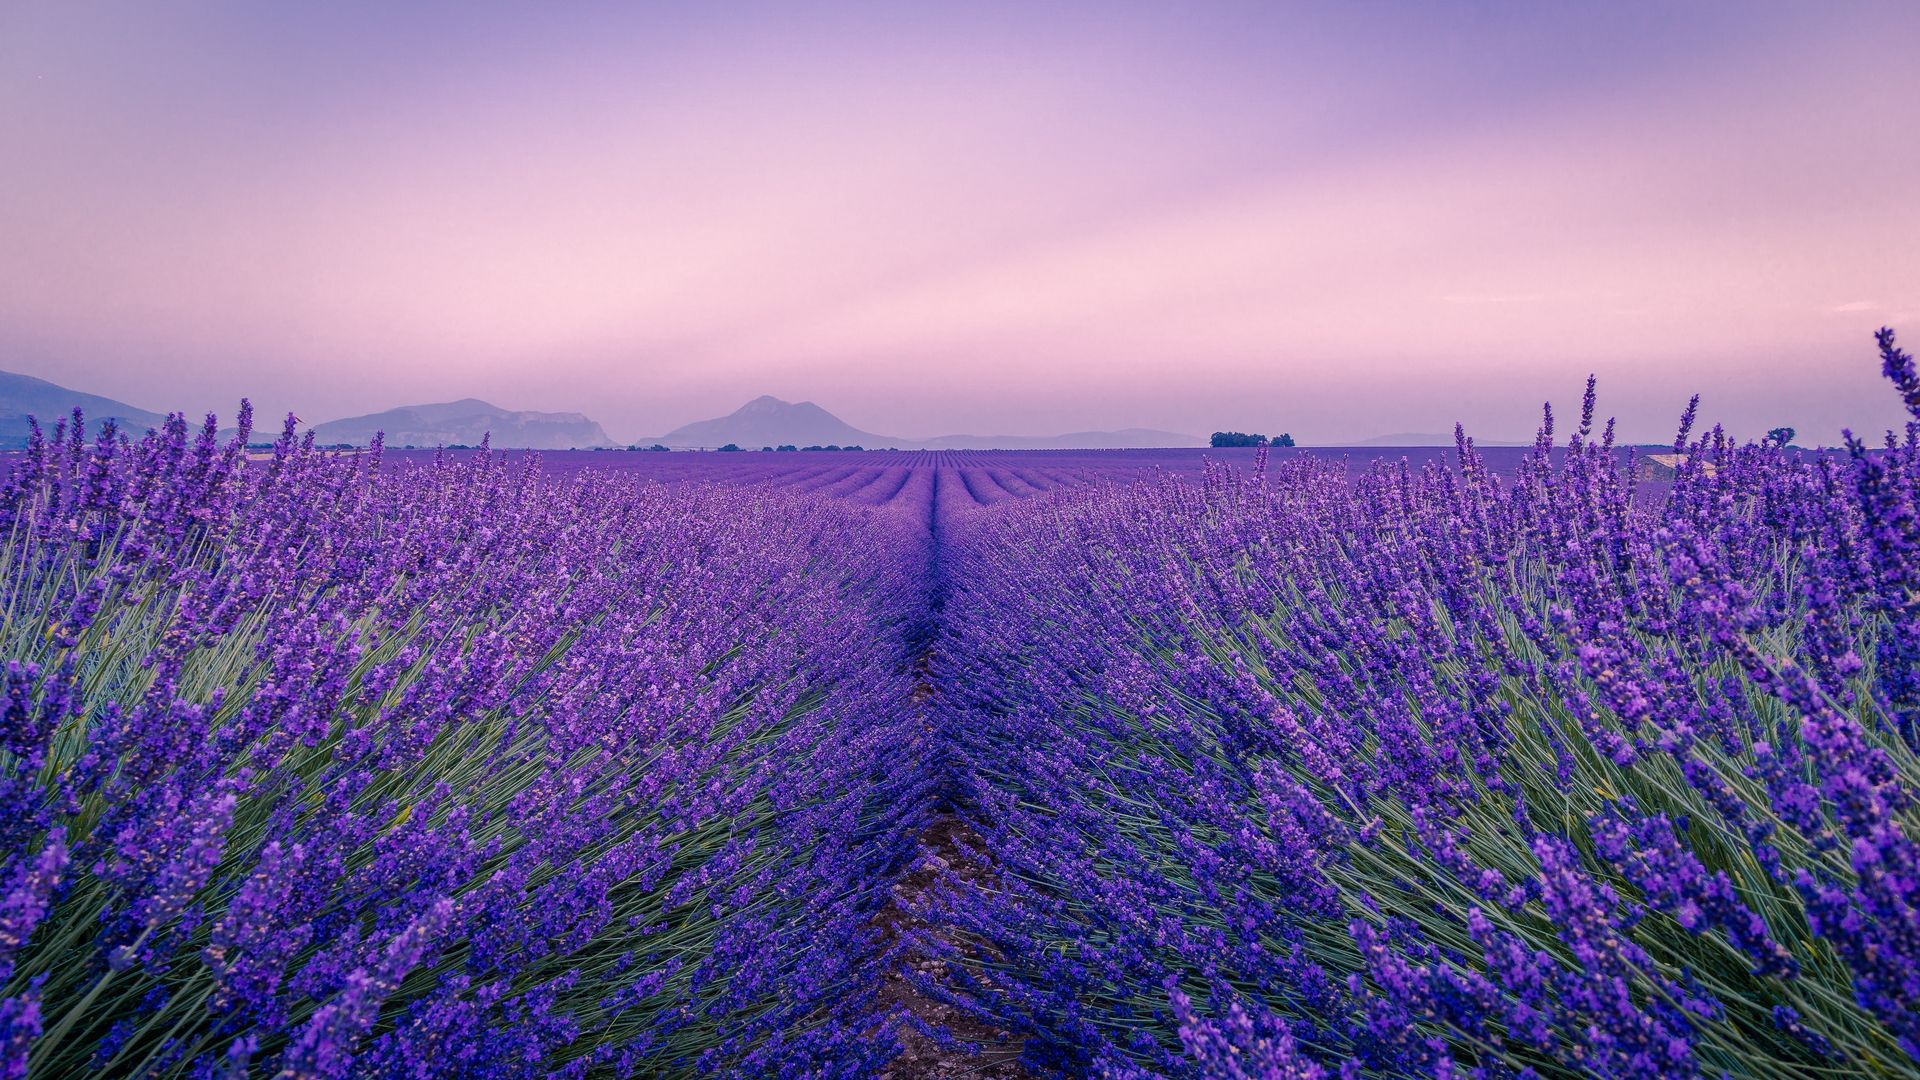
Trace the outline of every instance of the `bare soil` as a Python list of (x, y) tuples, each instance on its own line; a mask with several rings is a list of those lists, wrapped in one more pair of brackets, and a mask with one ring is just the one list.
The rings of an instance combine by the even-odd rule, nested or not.
[[(904, 1051), (881, 1075), (884, 1080), (927, 1080), (968, 1076), (980, 1080), (1026, 1080), (1032, 1076), (1020, 1063), (1024, 1040), (921, 991), (907, 973), (912, 971), (935, 983), (952, 978), (947, 960), (911, 952), (887, 974), (878, 1000), (883, 1010), (903, 1012), (930, 1028), (948, 1030), (958, 1044), (979, 1044), (978, 1053), (965, 1046), (944, 1047), (913, 1024), (902, 1020), (897, 1031)], [(914, 935), (933, 937), (947, 944), (960, 944), (961, 961), (977, 979), (980, 972), (964, 943), (951, 943), (921, 917), (927, 896), (939, 887), (976, 888), (991, 880), (994, 870), (974, 853), (982, 849), (981, 840), (961, 816), (944, 813), (924, 832), (915, 869), (895, 885), (893, 905), (878, 917), (890, 943)]]

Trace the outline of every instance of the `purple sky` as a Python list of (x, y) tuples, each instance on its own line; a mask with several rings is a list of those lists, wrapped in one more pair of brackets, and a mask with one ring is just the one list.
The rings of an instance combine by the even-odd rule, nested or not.
[(229, 409), (239, 396), (314, 420), (471, 395), (508, 407), (584, 411), (624, 439), (725, 412), (758, 393), (815, 400), (860, 427), (900, 436), (1127, 427), (1282, 430), (1319, 444), (1466, 423), (1488, 439), (1526, 437), (1544, 398), (1572, 410), (1589, 370), (1628, 438), (1665, 441), (1688, 394), (1742, 435), (1791, 423), (1807, 444), (1899, 421), (1898, 399), (1880, 384), (1869, 332), (1888, 322), (1920, 342), (1920, 4), (1032, 4), (901, 5), (456, 5), (395, 15), (383, 4), (12, 4), (0, 7), (0, 365), (151, 408)]

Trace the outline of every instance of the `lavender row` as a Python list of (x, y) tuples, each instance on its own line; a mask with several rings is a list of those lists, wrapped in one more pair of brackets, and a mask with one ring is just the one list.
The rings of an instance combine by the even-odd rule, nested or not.
[(589, 472), (562, 477), (485, 454), (382, 470), (379, 453), (326, 456), (284, 434), (270, 455), (246, 455), (247, 419), (231, 442), (176, 421), (136, 442), (106, 433), (89, 446), (61, 427), (13, 463), (0, 497), (0, 644), (7, 660), (0, 771), (0, 1075), (565, 1076), (862, 1071), (891, 1052), (875, 1031), (872, 919), (922, 823), (925, 726), (909, 712), (907, 643), (925, 606), (925, 520), (759, 490), (653, 485)]
[[(1591, 386), (1576, 432), (1557, 447), (1551, 411), (1528, 458), (1501, 476), (1463, 436), (1453, 468), (1379, 464), (1362, 473), (1304, 456), (1209, 472), (1202, 484), (1107, 485), (953, 517), (944, 535), (949, 558), (941, 689), (997, 889), (949, 895), (945, 915), (987, 965), (957, 1001), (1026, 1036), (1030, 1063), (1066, 1076), (1913, 1076), (1920, 1065), (1920, 423), (1873, 450), (1850, 438), (1847, 455), (1803, 455), (1691, 432), (1691, 406), (1673, 450), (1686, 458), (1658, 499), (1635, 485), (1635, 462), (1594, 429)], [(1882, 365), (1920, 419), (1920, 377), (1884, 332)]]

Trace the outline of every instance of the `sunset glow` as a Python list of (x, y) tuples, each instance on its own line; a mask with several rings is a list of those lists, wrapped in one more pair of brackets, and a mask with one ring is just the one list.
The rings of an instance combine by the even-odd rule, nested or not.
[(1688, 393), (1706, 391), (1705, 414), (1746, 432), (1783, 422), (1822, 436), (1896, 421), (1859, 353), (1877, 325), (1920, 325), (1920, 77), (1906, 58), (1920, 42), (1920, 10), (1906, 4), (1605, 10), (1485, 4), (1473, 14), (1268, 7), (1031, 9), (1008, 3), (908, 17), (887, 5), (542, 13), (491, 4), (404, 15), (346, 8), (16, 6), (0, 16), (0, 366), (159, 408), (229, 409), (239, 396), (321, 418), (473, 395), (515, 408), (587, 411), (620, 438), (656, 433), (764, 393), (819, 401), (862, 428), (908, 434), (1149, 426), (1182, 431), (1283, 426), (1321, 443), (1468, 423), (1491, 437), (1525, 438), (1537, 400), (1572, 400), (1590, 370), (1631, 437), (1664, 439)]

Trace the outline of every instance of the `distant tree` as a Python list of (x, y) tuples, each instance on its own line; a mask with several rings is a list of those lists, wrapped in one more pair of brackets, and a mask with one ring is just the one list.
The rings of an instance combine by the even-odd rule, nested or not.
[(720, 452), (740, 452), (742, 448), (736, 444), (731, 442), (718, 448)]
[(857, 445), (850, 445), (843, 448), (844, 450), (851, 451), (863, 451), (864, 447)]
[(1796, 434), (1795, 428), (1785, 426), (1772, 429), (1767, 433), (1766, 442), (1773, 446), (1783, 448), (1790, 445)]
[(1210, 444), (1214, 448), (1229, 447), (1243, 447), (1262, 446), (1267, 444), (1266, 436), (1259, 434), (1248, 434), (1237, 432), (1216, 432), (1211, 435)]
[(782, 444), (775, 449), (779, 452), (792, 452), (797, 450), (797, 447), (793, 444)]
[(1293, 447), (1296, 445), (1294, 440), (1290, 433), (1284, 433), (1271, 440), (1271, 445), (1279, 447)]

